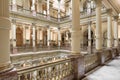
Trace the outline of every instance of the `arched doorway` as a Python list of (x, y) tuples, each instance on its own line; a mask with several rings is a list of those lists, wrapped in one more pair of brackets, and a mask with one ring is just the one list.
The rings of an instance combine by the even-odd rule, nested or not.
[(23, 29), (19, 27), (17, 27), (16, 32), (16, 46), (19, 47), (23, 46)]

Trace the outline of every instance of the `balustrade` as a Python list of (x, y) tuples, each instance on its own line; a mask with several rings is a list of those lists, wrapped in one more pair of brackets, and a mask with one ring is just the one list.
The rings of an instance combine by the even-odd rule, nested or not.
[(93, 69), (99, 65), (100, 63), (99, 64), (99, 59), (97, 54), (88, 54), (90, 55), (86, 55), (85, 58), (85, 72), (87, 72)]
[(43, 64), (33, 67), (26, 68), (24, 69), (17, 70), (18, 74), (18, 80), (60, 80), (66, 76), (72, 74), (73, 71), (71, 70), (73, 70), (72, 63), (70, 59), (67, 59), (63, 60), (59, 60), (54, 62), (46, 63), (48, 64)]

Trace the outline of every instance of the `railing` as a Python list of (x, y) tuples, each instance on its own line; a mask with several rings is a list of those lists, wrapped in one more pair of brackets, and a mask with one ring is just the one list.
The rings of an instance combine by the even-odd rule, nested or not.
[[(113, 59), (111, 58), (111, 54), (110, 50), (105, 50), (107, 51), (102, 52), (99, 54), (100, 53), (88, 54), (83, 56), (79, 55), (74, 55), (68, 54), (70, 55), (66, 55), (67, 57), (60, 58), (60, 54), (59, 56), (55, 58), (56, 57), (51, 57), (51, 58), (49, 57), (43, 60), (40, 60), (39, 58), (35, 60), (33, 60), (29, 62), (29, 61), (22, 64), (22, 68), (17, 68), (18, 77), (19, 79), (17, 80), (73, 80), (73, 78), (75, 78), (75, 79), (74, 80), (79, 80), (75, 77), (80, 77), (85, 76), (83, 75), (101, 64), (104, 64), (106, 60)], [(105, 61), (103, 62), (101, 62), (101, 58), (102, 60), (104, 57)], [(100, 56), (101, 55), (103, 56)]]
[(85, 72), (87, 72), (93, 69), (99, 65), (100, 63), (99, 64), (99, 59), (97, 54), (87, 54), (89, 55), (85, 55)]
[[(50, 20), (54, 21), (59, 22), (58, 18), (56, 18), (52, 16), (51, 15), (49, 19), (47, 17), (47, 15), (44, 15), (46, 14), (36, 12), (36, 17), (39, 18), (46, 19), (49, 20), (50, 18)], [(80, 18), (81, 17), (82, 18), (89, 17), (95, 15), (95, 8), (90, 10), (92, 11), (90, 12), (88, 12), (86, 8), (84, 11), (85, 12), (80, 12), (81, 14)], [(27, 9), (25, 9), (21, 6), (17, 5), (17, 11), (15, 12), (23, 13), (29, 15), (33, 14), (32, 13), (32, 11)], [(70, 15), (68, 16), (67, 16), (60, 18), (60, 22), (61, 21), (71, 20), (71, 16), (70, 18), (71, 15)], [(12, 11), (12, 5), (9, 6), (10, 11)], [(103, 13), (104, 12), (107, 11), (103, 8), (101, 9)]]
[(21, 70), (17, 70), (18, 74), (18, 80), (61, 80), (66, 76), (73, 74), (73, 68), (72, 63), (70, 59), (66, 59), (64, 60), (63, 60), (52, 62), (45, 64), (40, 65), (38, 66), (26, 68)]

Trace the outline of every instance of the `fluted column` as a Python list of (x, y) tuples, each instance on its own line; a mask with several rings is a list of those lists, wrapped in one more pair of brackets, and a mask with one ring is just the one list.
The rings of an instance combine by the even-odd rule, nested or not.
[(80, 8), (79, 10), (80, 6), (79, 8), (80, 4), (80, 1), (78, 0), (72, 0), (72, 53), (73, 53), (77, 54), (75, 53), (80, 54)]
[(48, 27), (47, 32), (47, 46), (50, 47), (50, 39), (51, 41), (50, 37), (51, 33), (50, 35), (50, 26), (48, 24), (47, 29)]
[(107, 22), (108, 20), (107, 25), (107, 47), (110, 48), (112, 47), (112, 9), (108, 9), (107, 11), (108, 13)]
[(61, 44), (61, 38), (60, 27), (58, 27), (58, 45), (60, 48)]
[(17, 11), (17, 7), (16, 0), (12, 0), (12, 11)]
[(17, 49), (16, 42), (17, 41), (16, 38), (16, 20), (14, 18), (12, 21), (13, 25), (12, 26), (12, 38), (13, 50), (13, 54), (16, 53), (17, 53)]
[(36, 41), (35, 38), (36, 37), (35, 32), (36, 31), (35, 27), (35, 23), (32, 23), (32, 33), (33, 31), (32, 38), (33, 43), (32, 41), (33, 47), (34, 50), (36, 46), (35, 41)]
[[(11, 68), (10, 67), (11, 62), (10, 61), (10, 45), (9, 36), (9, 32), (11, 24), (9, 18), (9, 9), (8, 5), (9, 1), (7, 0), (0, 0), (0, 74), (1, 76), (1, 72), (6, 70), (7, 69)], [(1, 78), (0, 76), (0, 80), (7, 80), (5, 79), (1, 79)]]
[(101, 18), (101, 2), (102, 4), (101, 0), (97, 0), (95, 1), (96, 5), (96, 32), (95, 30), (96, 34), (96, 50), (101, 50), (102, 48), (102, 31)]
[(118, 41), (119, 43), (118, 36), (118, 16), (114, 16), (114, 47), (118, 47)]
[(59, 5), (58, 10), (58, 22), (60, 22), (60, 1), (62, 0), (58, 0), (58, 7)]

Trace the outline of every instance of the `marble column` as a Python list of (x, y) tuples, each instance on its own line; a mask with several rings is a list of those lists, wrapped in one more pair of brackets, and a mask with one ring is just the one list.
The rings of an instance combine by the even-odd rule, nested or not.
[(112, 47), (112, 9), (108, 9), (107, 12), (108, 15), (107, 20), (108, 21), (107, 24), (107, 47), (110, 48)]
[(58, 47), (62, 46), (61, 45), (61, 38), (60, 27), (58, 27)]
[(71, 36), (72, 40), (72, 43), (71, 41), (72, 47), (71, 45), (72, 49), (72, 53), (75, 54), (80, 54), (80, 31), (81, 33), (80, 26), (80, 10), (79, 12), (80, 8), (79, 10), (80, 6), (79, 8), (80, 4), (80, 1), (78, 0), (72, 0), (72, 38)]
[(9, 6), (9, 1), (7, 0), (0, 0), (0, 80), (9, 80), (9, 79), (13, 80), (14, 77), (14, 79), (15, 80), (17, 80), (16, 76), (17, 74), (16, 72), (16, 75), (14, 74), (15, 72), (11, 70), (13, 69), (13, 68), (11, 64), (10, 57), (10, 47), (9, 32), (11, 24), (9, 18), (9, 8), (8, 4)]
[(101, 0), (97, 0), (95, 1), (96, 5), (96, 29), (95, 34), (96, 32), (95, 36), (96, 40), (96, 44), (95, 47), (96, 45), (96, 50), (98, 50), (98, 51), (102, 49), (102, 29), (101, 16), (101, 4), (102, 4)]
[(35, 36), (36, 32), (35, 23), (32, 23), (32, 34), (33, 32), (32, 37), (32, 42), (33, 40), (32, 44), (34, 45), (32, 45), (33, 47), (34, 52), (36, 48), (36, 39), (35, 41), (36, 34)]
[(88, 25), (88, 51), (91, 55), (92, 50), (91, 39), (92, 41), (91, 34), (91, 22), (92, 24), (91, 20)]
[(36, 4), (35, 0), (32, 0), (32, 5), (31, 8), (33, 17), (34, 16), (36, 16), (35, 4)]
[(50, 5), (50, 0), (47, 0), (47, 18), (50, 19), (50, 10), (49, 5), (50, 7), (49, 3)]
[(16, 39), (16, 20), (14, 19), (12, 19), (12, 24), (13, 22), (12, 29), (12, 38), (13, 50), (13, 54), (17, 53), (17, 52)]
[(47, 32), (47, 46), (50, 47), (50, 39), (51, 41), (50, 37), (51, 33), (50, 35), (50, 26), (48, 24), (47, 29), (48, 27)]
[(118, 16), (114, 16), (114, 47), (118, 47), (119, 40), (118, 37)]
[(58, 22), (60, 22), (60, 1), (62, 0), (58, 0)]
[(17, 11), (17, 7), (16, 0), (12, 0), (12, 11)]

